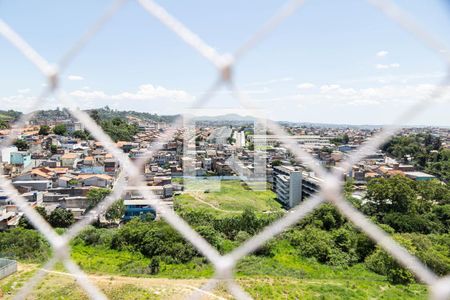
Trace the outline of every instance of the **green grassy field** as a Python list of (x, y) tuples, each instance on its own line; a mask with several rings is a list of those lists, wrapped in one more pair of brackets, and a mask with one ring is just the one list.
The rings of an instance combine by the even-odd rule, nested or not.
[[(427, 299), (427, 291), (425, 286), (416, 284), (406, 286), (389, 284), (384, 277), (368, 271), (363, 265), (358, 264), (349, 268), (333, 267), (321, 264), (312, 259), (301, 258), (293, 248), (285, 243), (280, 243), (273, 257), (248, 256), (238, 264), (236, 271), (237, 280), (251, 296), (258, 299)], [(201, 259), (195, 263), (174, 265), (162, 264), (160, 273), (156, 275), (148, 275), (149, 259), (133, 252), (109, 250), (101, 247), (77, 246), (73, 248), (72, 257), (89, 275), (94, 282), (112, 299), (176, 299), (191, 292), (193, 287), (199, 287), (209, 278), (213, 277), (213, 268)], [(30, 299), (86, 299), (88, 298), (59, 264), (53, 273), (48, 274), (43, 282), (38, 285)], [(22, 286), (38, 267), (38, 265), (26, 265), (20, 272), (0, 281), (0, 289), (6, 299), (10, 299), (16, 290)], [(231, 298), (222, 287), (215, 294), (227, 299)]]
[(239, 181), (221, 181), (221, 190), (217, 192), (213, 191), (209, 192), (186, 192), (180, 195), (175, 196), (174, 202), (178, 205), (180, 210), (187, 209), (203, 209), (219, 215), (224, 214), (242, 213), (247, 208), (251, 209), (258, 213), (278, 212), (282, 211), (281, 205), (275, 200), (276, 196), (271, 190), (263, 191), (253, 191)]

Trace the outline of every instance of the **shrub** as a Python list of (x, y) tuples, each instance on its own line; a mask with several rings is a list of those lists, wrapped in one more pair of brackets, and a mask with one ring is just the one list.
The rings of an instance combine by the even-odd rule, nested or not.
[(113, 231), (106, 229), (98, 229), (92, 226), (89, 226), (79, 234), (75, 240), (75, 244), (81, 242), (85, 245), (99, 246), (100, 245), (106, 246), (110, 246), (113, 234)]
[(149, 266), (150, 275), (151, 274), (158, 274), (160, 269), (160, 263), (159, 258), (155, 257), (154, 258), (153, 257)]
[(345, 223), (345, 219), (342, 216), (333, 205), (327, 203), (322, 205), (317, 209), (309, 216), (304, 219), (301, 223), (300, 227), (304, 227), (304, 226), (313, 224), (317, 227), (322, 229), (329, 230), (335, 229), (341, 227)]
[(118, 250), (127, 249), (141, 252), (144, 256), (151, 257), (159, 256), (167, 261), (179, 263), (184, 263), (199, 255), (192, 245), (186, 242), (181, 235), (165, 222), (161, 221), (156, 221), (148, 223), (135, 218), (114, 233), (111, 243), (111, 247)]
[[(366, 258), (365, 263), (368, 269), (373, 271), (376, 273), (387, 276), (388, 281), (394, 284), (408, 284), (414, 282), (414, 275), (408, 270), (399, 265), (388, 253), (377, 246), (376, 251)], [(411, 241), (402, 237), (397, 235), (395, 239), (406, 248), (411, 254), (415, 254), (416, 250)]]
[(383, 218), (383, 223), (387, 224), (393, 228), (398, 232), (418, 232), (426, 234), (439, 231), (439, 224), (431, 221), (427, 215), (410, 214), (396, 213), (394, 212), (386, 214)]
[(316, 258), (320, 262), (325, 263), (329, 261), (330, 257), (331, 250), (333, 243), (332, 237), (329, 232), (318, 229), (314, 227), (308, 226), (304, 230), (300, 231), (295, 231), (291, 234), (289, 236), (290, 243), (298, 249), (303, 256), (308, 257), (312, 257)]
[(9, 258), (22, 260), (43, 261), (49, 258), (50, 254), (50, 249), (49, 245), (39, 233), (38, 231), (20, 228), (16, 228), (4, 232), (0, 232), (0, 256)]
[(441, 235), (439, 240), (433, 240), (429, 237), (431, 236), (414, 233), (412, 234), (406, 234), (402, 237), (409, 239), (417, 250), (416, 256), (424, 263), (439, 275), (447, 275), (450, 271), (450, 258), (447, 253), (450, 253), (450, 235)]
[(220, 233), (218, 233), (212, 226), (208, 226), (204, 225), (203, 226), (199, 226), (194, 228), (202, 237), (206, 239), (209, 243), (220, 251), (221, 251), (221, 246), (222, 238), (220, 237)]

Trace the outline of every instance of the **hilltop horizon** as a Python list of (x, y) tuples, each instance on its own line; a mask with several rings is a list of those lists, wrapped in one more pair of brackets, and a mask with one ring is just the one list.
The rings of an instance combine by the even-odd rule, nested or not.
[[(306, 125), (314, 127), (340, 127), (338, 128), (346, 127), (363, 128), (374, 129), (383, 127), (390, 124), (367, 124), (345, 123), (314, 122), (312, 121), (286, 120), (271, 120), (273, 121), (288, 125), (290, 124), (295, 125)], [(237, 109), (232, 113), (221, 113), (208, 115), (204, 114), (196, 115), (194, 119), (205, 121), (215, 121), (219, 120), (224, 121), (235, 121), (252, 120), (256, 118), (248, 114), (248, 110), (241, 114)], [(175, 114), (160, 114), (156, 112), (134, 110), (110, 109), (110, 111), (123, 113), (132, 112), (142, 114), (147, 114), (171, 119), (181, 115), (181, 113)], [(444, 128), (450, 128), (450, 125), (437, 125), (415, 124), (410, 124), (406, 125), (401, 125), (402, 128), (425, 128), (429, 127)], [(42, 111), (52, 111), (63, 110), (63, 107), (59, 107), (52, 109), (40, 109), (26, 114)], [(107, 105), (102, 107), (83, 109), (84, 111), (101, 110), (108, 110)], [(25, 113), (19, 110), (11, 110), (16, 112)], [(0, 110), (0, 111), (8, 111), (6, 110)]]

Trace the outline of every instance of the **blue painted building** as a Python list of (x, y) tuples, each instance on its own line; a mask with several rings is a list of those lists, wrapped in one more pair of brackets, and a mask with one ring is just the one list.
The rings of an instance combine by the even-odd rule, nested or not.
[(142, 219), (149, 216), (147, 215), (149, 215), (154, 219), (156, 215), (156, 212), (154, 208), (150, 205), (151, 201), (141, 199), (143, 200), (124, 200), (125, 212), (123, 219), (124, 221), (128, 221), (135, 217), (138, 217)]
[(11, 152), (10, 155), (10, 163), (16, 165), (20, 165), (24, 167), (26, 167), (31, 164), (31, 154), (26, 151), (17, 151), (15, 152)]

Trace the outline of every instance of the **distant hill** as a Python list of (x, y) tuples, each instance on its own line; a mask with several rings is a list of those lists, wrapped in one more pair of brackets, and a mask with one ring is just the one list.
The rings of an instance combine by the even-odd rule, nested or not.
[[(123, 118), (131, 117), (141, 119), (139, 120), (148, 121), (162, 122), (171, 123), (178, 115), (161, 115), (144, 112), (130, 111), (120, 111), (111, 109), (108, 107), (102, 107), (104, 108), (95, 109), (98, 113), (98, 114), (101, 119), (111, 119), (116, 117)], [(93, 110), (88, 110), (89, 112)]]
[(349, 128), (366, 129), (370, 130), (377, 129), (383, 127), (383, 125), (363, 125), (341, 124), (324, 123), (302, 122), (294, 122), (284, 121), (280, 121), (278, 122), (282, 125), (290, 126), (307, 127), (329, 128)]
[[(171, 123), (178, 115), (160, 115), (153, 113), (133, 111), (122, 111), (111, 109), (107, 106), (102, 108), (85, 110), (89, 113), (94, 110), (97, 111), (101, 119), (111, 119), (116, 117), (121, 118), (136, 118), (145, 121), (150, 121)], [(256, 118), (252, 116), (233, 113), (214, 116), (197, 116), (193, 118), (194, 121), (206, 124), (243, 124), (253, 123), (256, 119)], [(362, 124), (358, 125), (350, 124), (337, 124), (327, 123), (305, 122), (281, 121), (276, 121), (281, 125), (287, 126), (304, 127), (333, 128), (351, 128), (371, 130), (383, 127), (383, 125), (368, 125)], [(41, 110), (36, 112), (32, 119), (33, 120), (62, 120), (70, 118), (70, 114), (64, 109), (56, 109), (54, 110)], [(0, 126), (8, 126), (8, 122), (16, 120), (22, 113), (20, 112), (11, 110), (5, 111), (0, 110)], [(449, 126), (436, 126), (414, 125), (403, 125), (404, 128), (420, 128), (433, 127), (450, 128)]]
[(30, 119), (35, 120), (63, 120), (71, 117), (68, 111), (64, 109), (62, 109), (56, 108), (58, 109), (50, 110), (41, 110), (35, 111), (33, 117)]
[(0, 129), (4, 129), (9, 127), (9, 123), (12, 123), (19, 119), (22, 114), (21, 112), (12, 110), (0, 110)]
[(252, 116), (244, 116), (237, 114), (224, 114), (226, 115), (210, 116), (202, 116), (194, 117), (193, 119), (197, 121), (213, 121), (211, 122), (218, 121), (254, 121), (256, 118)]
[[(91, 113), (91, 111), (96, 110), (99, 116), (102, 120), (106, 120), (118, 117), (118, 118), (125, 119), (131, 117), (139, 119), (145, 121), (165, 122), (170, 123), (175, 119), (176, 115), (170, 116), (172, 115), (159, 115), (150, 113), (133, 111), (120, 111), (111, 109), (108, 107), (104, 107), (102, 108), (86, 110), (87, 113)], [(40, 110), (35, 112), (31, 120), (37, 122), (45, 120), (65, 120), (71, 118), (71, 116), (67, 110), (58, 108), (53, 110)]]

